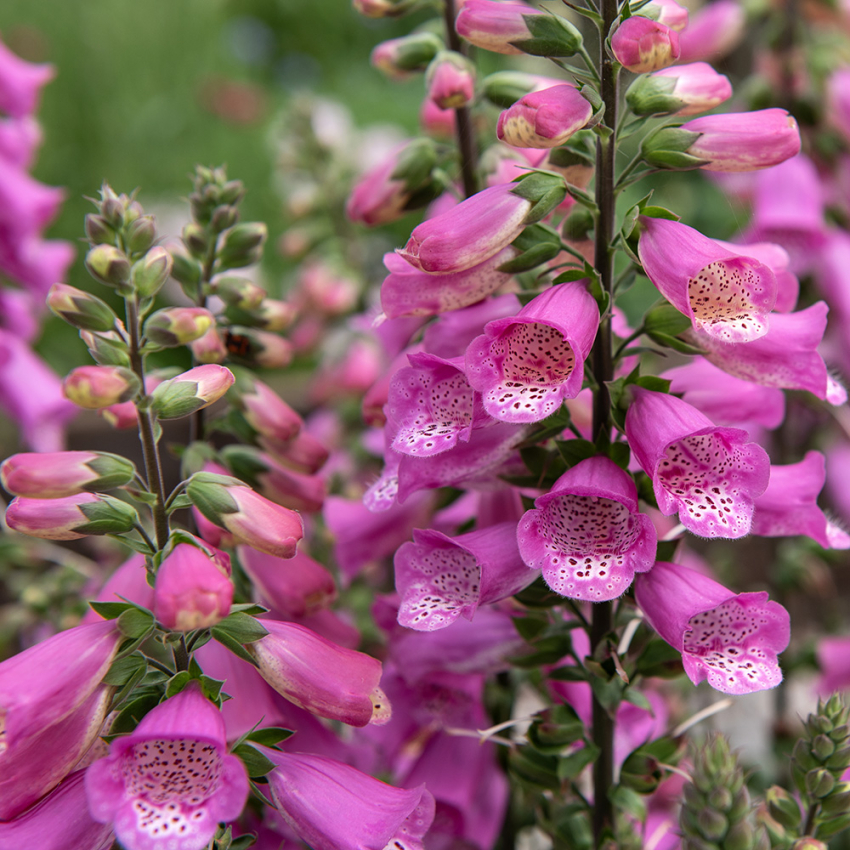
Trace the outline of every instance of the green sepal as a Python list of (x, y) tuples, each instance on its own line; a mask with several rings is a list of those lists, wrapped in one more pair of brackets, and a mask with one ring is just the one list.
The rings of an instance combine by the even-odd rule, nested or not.
[(109, 742), (118, 736), (131, 733), (148, 713), (159, 705), (161, 695), (157, 692), (143, 694), (133, 699), (124, 706), (112, 722), (109, 735), (103, 738)]
[(248, 774), (253, 779), (262, 778), (275, 769), (274, 763), (259, 751), (255, 748), (247, 744), (243, 743), (235, 747), (231, 752), (241, 759), (244, 764)]
[(559, 759), (557, 773), (560, 780), (575, 780), (583, 770), (597, 759), (601, 751), (597, 745), (586, 739), (585, 740), (585, 745), (580, 749), (568, 755), (563, 756)]
[(562, 704), (539, 712), (532, 723), (527, 733), (530, 744), (538, 751), (545, 754), (559, 754), (568, 746), (582, 739), (585, 733), (584, 724), (570, 705)]
[(636, 673), (646, 677), (655, 677), (669, 679), (676, 678), (682, 674), (683, 670), (681, 653), (661, 639), (653, 637), (643, 650), (636, 660)]
[(513, 184), (512, 193), (529, 201), (532, 205), (525, 219), (525, 224), (534, 224), (542, 219), (563, 202), (567, 192), (566, 184), (562, 176), (540, 171), (535, 171), (518, 179)]
[(143, 609), (135, 608), (130, 608), (122, 613), (118, 618), (117, 623), (122, 634), (129, 638), (136, 640), (148, 635), (153, 630), (155, 623), (154, 615), (150, 612)]
[(244, 647), (241, 643), (232, 637), (230, 633), (218, 630), (215, 626), (210, 630), (212, 638), (229, 650), (235, 655), (255, 667), (259, 666), (254, 658)]
[(557, 663), (570, 654), (572, 647), (572, 642), (569, 634), (558, 634), (539, 638), (532, 644), (533, 652), (520, 656), (515, 656), (509, 659), (510, 663), (514, 666), (526, 669)]
[(242, 612), (232, 613), (213, 627), (217, 632), (225, 632), (241, 644), (252, 643), (270, 634), (257, 619)]
[(522, 747), (511, 750), (508, 757), (508, 763), (511, 773), (523, 782), (542, 788), (554, 791), (560, 790), (561, 780), (558, 774), (559, 758), (555, 756), (542, 754), (531, 747)]
[(135, 607), (134, 605), (124, 602), (109, 602), (89, 601), (89, 606), (104, 619), (109, 620), (116, 619), (126, 611)]
[(576, 438), (569, 440), (556, 440), (555, 444), (568, 469), (587, 459), (597, 456), (598, 452), (596, 445), (588, 440)]
[(534, 582), (513, 596), (520, 604), (526, 607), (534, 609), (544, 609), (553, 607), (562, 604), (563, 600), (562, 596), (552, 591), (545, 583), (542, 577), (538, 577)]
[(580, 31), (573, 25), (563, 18), (553, 15), (526, 15), (523, 19), (531, 37), (521, 41), (511, 42), (513, 46), (531, 55), (553, 58), (564, 58), (574, 56), (582, 44), (582, 37)]
[(250, 732), (245, 738), (246, 741), (250, 741), (267, 747), (276, 748), (278, 744), (290, 738), (294, 733), (294, 731), (281, 727), (265, 727)]
[(520, 252), (517, 256), (498, 267), (499, 271), (510, 274), (516, 274), (531, 270), (557, 256), (561, 249), (560, 239), (555, 231), (548, 227), (538, 224), (532, 224), (525, 228), (511, 245)]

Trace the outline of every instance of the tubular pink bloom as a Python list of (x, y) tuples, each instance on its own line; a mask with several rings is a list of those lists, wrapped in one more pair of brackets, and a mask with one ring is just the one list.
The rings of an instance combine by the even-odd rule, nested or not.
[(133, 464), (121, 456), (107, 453), (79, 451), (72, 452), (20, 453), (7, 458), (0, 466), (0, 480), (7, 491), (13, 495), (45, 499), (59, 498), (78, 494), (82, 492), (113, 489), (128, 483), (132, 480), (135, 470)]
[(395, 587), (402, 598), (397, 621), (403, 626), (420, 631), (432, 631), (450, 626), (460, 615), (471, 621), (478, 607), (510, 597), (534, 581), (537, 575), (526, 567), (517, 548), (517, 528), (515, 522), (505, 522), (452, 538), (437, 531), (416, 529), (413, 533), (413, 542), (407, 542), (399, 548), (395, 556)]
[(31, 116), (27, 115), (19, 118), (10, 118), (0, 119), (0, 158), (10, 164), (22, 169), (29, 169), (33, 163), (36, 150), (40, 147), (42, 140), (42, 132), (38, 121)]
[(615, 57), (624, 67), (636, 74), (641, 74), (659, 70), (672, 64), (680, 57), (679, 36), (676, 31), (658, 21), (639, 15), (635, 15), (623, 21), (616, 29), (611, 37), (611, 47)]
[(191, 342), (189, 346), (195, 361), (201, 364), (220, 364), (226, 360), (228, 352), (220, 333), (216, 327), (211, 327), (199, 338)]
[(37, 108), (41, 88), (54, 77), (55, 71), (52, 65), (44, 64), (34, 64), (20, 58), (0, 41), (0, 110), (16, 118), (34, 113)]
[(381, 288), (381, 307), (389, 319), (405, 316), (429, 316), (463, 308), (482, 300), (508, 282), (513, 275), (499, 270), (500, 266), (514, 258), (518, 253), (515, 248), (508, 246), (486, 260), (463, 271), (446, 274), (430, 274), (410, 264), (395, 253), (389, 253), (384, 256), (384, 264), (390, 273), (385, 279)]
[(783, 680), (776, 656), (787, 647), (791, 633), (788, 612), (778, 603), (770, 601), (766, 592), (736, 594), (705, 575), (680, 565), (658, 562), (651, 571), (640, 576), (635, 583), (636, 601), (650, 624), (666, 642), (681, 652), (685, 671), (695, 685), (707, 678), (712, 687), (724, 693), (743, 694), (774, 687)]
[(456, 111), (452, 109), (441, 109), (428, 97), (423, 99), (419, 114), (419, 121), (422, 132), (438, 140), (447, 140), (453, 138), (456, 131)]
[(733, 254), (754, 259), (768, 266), (774, 274), (777, 284), (777, 293), (774, 311), (782, 313), (790, 312), (796, 307), (799, 294), (800, 285), (799, 280), (789, 268), (791, 260), (787, 251), (779, 245), (771, 242), (759, 242), (742, 244), (732, 243), (721, 240), (713, 240), (720, 246)]
[(833, 228), (826, 231), (824, 240), (818, 251), (815, 263), (815, 281), (818, 288), (842, 323), (846, 323), (850, 318), (850, 235), (845, 230)]
[(472, 102), (475, 94), (475, 75), (474, 66), (461, 54), (450, 51), (441, 51), (429, 65), (426, 76), (426, 85), (429, 97), (440, 109), (459, 108)]
[(694, 328), (721, 342), (748, 342), (765, 335), (768, 330), (768, 315), (776, 302), (777, 286), (775, 274), (767, 265), (753, 258), (732, 254), (722, 246), (692, 228), (675, 221), (640, 217), (645, 229), (640, 238), (638, 250), (646, 274), (661, 293), (675, 308), (691, 319)]
[(769, 429), (776, 429), (785, 419), (785, 398), (781, 390), (752, 383), (724, 372), (703, 358), (697, 357), (687, 364), (666, 371), (660, 376), (671, 381), (670, 392), (683, 395), (683, 399), (709, 418), (713, 423), (723, 426), (742, 427), (746, 430), (750, 423)]
[(293, 558), (285, 561), (242, 545), (238, 550), (239, 561), (263, 600), (277, 613), (289, 619), (295, 619), (311, 615), (330, 606), (336, 597), (336, 585), (333, 577), (326, 568), (303, 552), (297, 552)]
[[(151, 610), (154, 602), (154, 591), (147, 581), (145, 558), (141, 553), (135, 553), (118, 567), (103, 585), (95, 597), (95, 601), (108, 602), (120, 602), (124, 599)], [(99, 622), (104, 618), (90, 607), (82, 619), (83, 624)]]
[(706, 63), (697, 62), (661, 69), (648, 76), (638, 78), (627, 90), (627, 101), (635, 113), (640, 115), (659, 113), (675, 114), (683, 117), (700, 114), (714, 108), (732, 97), (732, 87), (727, 77), (719, 73)]
[(528, 94), (501, 113), (498, 121), (497, 132), (499, 139), (512, 146), (526, 148), (549, 148), (561, 146), (574, 134), (585, 126), (592, 116), (593, 108), (574, 86), (564, 84)]
[(612, 461), (602, 456), (581, 461), (561, 476), (549, 492), (535, 501), (535, 509), (527, 511), (520, 522), (517, 531), (519, 550), (527, 567), (543, 570), (543, 577), (550, 588), (563, 596), (593, 602), (615, 599), (628, 589), (636, 572), (648, 571), (654, 563), (656, 547), (656, 532), (650, 518), (639, 512), (636, 487), (632, 478)]
[(422, 348), (421, 344), (416, 344), (396, 355), (372, 386), (365, 392), (361, 405), (361, 415), (366, 425), (377, 428), (383, 428), (387, 420), (384, 408), (388, 400), (390, 385), (396, 373), (409, 365), (408, 355), (419, 352)]
[(355, 726), (364, 726), (370, 723), (381, 725), (389, 721), (393, 710), (379, 686), (382, 668), (378, 660), (363, 653), (341, 647), (301, 625), (264, 619), (261, 623), (270, 633), (247, 647), (257, 663), (259, 671), (268, 684), (289, 701), (314, 714)]
[(835, 691), (842, 691), (850, 688), (850, 637), (839, 637), (835, 636), (823, 638), (818, 642), (816, 651), (818, 663), (821, 671), (821, 678), (818, 684), (819, 693), (830, 694)]
[(255, 379), (250, 391), (238, 393), (238, 401), (246, 420), (253, 430), (265, 440), (267, 446), (275, 445), (286, 446), (297, 436), (303, 426), (303, 419), (280, 396), (264, 383)]
[(311, 308), (323, 315), (339, 315), (351, 311), (356, 304), (360, 289), (360, 284), (356, 278), (341, 271), (331, 264), (320, 261), (312, 261), (304, 264), (298, 279), (299, 290), (296, 294), (297, 308), (301, 309), (306, 306)]
[(678, 512), (681, 523), (692, 532), (706, 538), (741, 538), (750, 532), (755, 499), (766, 490), (769, 474), (769, 458), (761, 447), (748, 441), (748, 433), (739, 429), (718, 427), (692, 406), (676, 397), (635, 387), (633, 391), (634, 399), (627, 413), (625, 427), (627, 438), (637, 461), (651, 479), (660, 510), (666, 517)]
[(772, 315), (770, 332), (762, 338), (745, 344), (727, 345), (706, 334), (692, 330), (688, 332), (690, 341), (702, 348), (706, 359), (727, 373), (744, 380), (770, 387), (806, 390), (833, 404), (843, 404), (847, 397), (846, 391), (829, 376), (823, 359), (817, 351), (826, 327), (828, 308), (824, 302), (818, 302), (809, 308), (793, 313)]
[(63, 384), (63, 392), (68, 399), (78, 406), (89, 409), (99, 409), (131, 400), (139, 391), (140, 383), (137, 377), (128, 369), (112, 366), (97, 366), (78, 366), (65, 377)]
[(846, 141), (850, 141), (850, 67), (845, 66), (834, 70), (827, 80), (826, 87), (826, 107), (824, 111), (826, 120), (841, 134)]
[(46, 186), (33, 178), (17, 166), (0, 159), (0, 224), (6, 233), (15, 238), (44, 229), (57, 215), (64, 197), (63, 189)]
[(213, 626), (229, 614), (234, 592), (234, 588), (227, 571), (202, 549), (189, 543), (180, 543), (164, 558), (156, 574), (154, 612), (159, 622), (168, 629), (185, 632)]
[(102, 621), (94, 624), (79, 626), (60, 633), (0, 663), (0, 821), (13, 818), (58, 784), (88, 749), (99, 733), (111, 696), (111, 689), (99, 686), (111, 663), (123, 638), (114, 621)]
[(490, 298), (456, 311), (445, 313), (424, 329), (423, 340), (425, 351), (443, 358), (463, 357), (469, 344), (481, 333), (488, 322), (514, 315), (521, 309), (521, 304), (513, 293)]
[(315, 474), (323, 467), (329, 456), (329, 450), (321, 441), (305, 430), (301, 430), (292, 440), (284, 445), (266, 437), (258, 437), (258, 444), (281, 464), (297, 471), (309, 474)]
[(42, 240), (38, 234), (29, 234), (13, 240), (0, 239), (0, 270), (13, 280), (25, 287), (46, 296), (48, 290), (55, 283), (64, 279), (76, 253), (72, 243), (56, 240)]
[(326, 494), (326, 485), (324, 479), (314, 475), (307, 475), (287, 468), (275, 461), (269, 455), (259, 455), (258, 459), (266, 466), (266, 471), (256, 471), (256, 485), (258, 490), (266, 498), (279, 505), (290, 510), (314, 513), (321, 510)]
[(794, 118), (782, 109), (773, 108), (743, 113), (725, 113), (701, 117), (681, 125), (681, 130), (700, 135), (687, 149), (687, 153), (706, 162), (700, 166), (703, 170), (726, 172), (750, 171), (773, 167), (797, 155), (801, 145), (799, 129)]
[(714, 61), (720, 59), (731, 51), (740, 41), (744, 35), (746, 23), (746, 15), (738, 0), (718, 0), (707, 4), (690, 16), (689, 24), (680, 36), (680, 62), (690, 62), (701, 60)]
[(483, 427), (492, 422), (482, 407), (480, 398), (470, 385), (464, 372), (462, 359), (448, 360), (428, 353), (409, 354), (410, 366), (398, 370), (390, 383), (386, 412), (390, 430), (394, 435), (391, 445), (394, 450), (406, 455), (429, 457), (451, 449), (459, 442), (468, 442), (474, 428)]
[(489, 322), (484, 333), (471, 343), (466, 354), (467, 377), (472, 387), (481, 393), (485, 410), (495, 419), (512, 423), (526, 423), (540, 421), (556, 411), (565, 399), (573, 398), (580, 392), (583, 379), (583, 364), (591, 349), (599, 324), (599, 311), (595, 300), (580, 281), (553, 286), (532, 300), (514, 316)]
[(771, 466), (769, 484), (764, 494), (755, 500), (755, 513), (752, 526), (752, 533), (766, 537), (779, 537), (805, 535), (813, 539), (825, 548), (850, 549), (850, 537), (831, 523), (817, 505), (817, 498), (823, 487), (826, 479), (825, 458), (819, 451), (809, 451), (803, 460), (795, 464)]
[(29, 536), (52, 540), (73, 540), (90, 534), (123, 533), (132, 529), (138, 520), (135, 509), (125, 502), (113, 497), (96, 494), (82, 493), (62, 498), (39, 499), (16, 497), (7, 508), (5, 519), (9, 528)]
[(444, 213), (422, 223), (415, 228), (405, 248), (397, 251), (401, 258), (420, 270), (434, 274), (445, 274), (464, 271), (485, 262), (510, 244), (523, 229), (532, 207), (532, 202), (516, 193), (517, 184), (506, 184), (483, 190)]
[(423, 785), (408, 790), (393, 787), (371, 777), (350, 766), (323, 756), (274, 752), (269, 751), (267, 755), (279, 766), (268, 777), (272, 799), (285, 821), (305, 843), (315, 850), (381, 850), (386, 847), (422, 850), (422, 839), (434, 820), (435, 800)]
[(456, 31), (467, 41), (476, 46), (490, 51), (508, 55), (518, 55), (524, 53), (513, 43), (526, 41), (532, 37), (527, 23), (528, 18), (546, 15), (541, 11), (523, 3), (509, 2), (494, 2), (494, 0), (466, 0), (456, 19)]
[(110, 746), (109, 755), (91, 765), (86, 772), (85, 784), (91, 816), (100, 823), (113, 823), (117, 839), (126, 850), (200, 850), (208, 845), (220, 822), (232, 821), (241, 814), (249, 793), (248, 777), (240, 758), (227, 753), (224, 721), (219, 710), (201, 694), (199, 686), (194, 683), (149, 712), (131, 734), (116, 738)]

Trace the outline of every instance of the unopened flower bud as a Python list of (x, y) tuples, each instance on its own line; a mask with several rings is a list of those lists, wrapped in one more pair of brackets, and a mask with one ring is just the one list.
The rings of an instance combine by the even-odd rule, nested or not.
[(395, 79), (401, 79), (416, 71), (424, 71), (432, 60), (443, 47), (443, 42), (435, 34), (428, 32), (421, 32), (379, 43), (373, 50), (370, 59), (372, 66), (380, 70), (388, 76)]
[(126, 244), (131, 254), (142, 254), (149, 250), (153, 245), (157, 235), (156, 230), (155, 217), (152, 215), (143, 215), (136, 219), (127, 227), (126, 236)]
[(719, 73), (706, 63), (699, 62), (686, 65), (680, 65), (660, 70), (650, 75), (638, 77), (626, 91), (626, 100), (633, 112), (638, 115), (666, 114), (693, 115), (710, 110), (729, 99), (732, 94), (732, 88), (727, 77)]
[(242, 326), (232, 326), (229, 331), (225, 343), (232, 359), (245, 364), (263, 368), (283, 368), (289, 365), (292, 360), (293, 354), (292, 344), (286, 339), (276, 334)]
[(223, 268), (236, 268), (250, 265), (258, 261), (262, 255), (263, 246), (267, 237), (267, 228), (264, 222), (251, 222), (237, 225), (229, 230), (224, 236), (219, 254), (219, 260)]
[(798, 840), (791, 845), (791, 850), (827, 850), (827, 845), (823, 842), (808, 836)]
[(114, 244), (116, 234), (115, 230), (103, 216), (91, 213), (85, 217), (85, 231), (88, 239), (93, 245), (106, 244)]
[(135, 466), (127, 459), (111, 453), (83, 451), (67, 451), (43, 453), (20, 453), (7, 458), (0, 467), (0, 478), (6, 490), (13, 495), (39, 499), (56, 499), (81, 493), (107, 490), (122, 486), (130, 482), (135, 472)]
[(815, 798), (820, 798), (828, 796), (835, 787), (835, 779), (831, 773), (825, 768), (817, 768), (808, 771), (805, 777), (805, 783), (807, 791)]
[[(104, 366), (116, 366), (129, 369), (131, 365), (128, 346), (115, 331), (103, 332), (80, 330), (80, 338), (87, 347), (90, 354), (97, 364)], [(123, 327), (119, 319), (118, 324)]]
[(283, 447), (291, 443), (303, 428), (303, 421), (299, 414), (294, 410), (267, 385), (256, 379), (252, 381), (244, 389), (241, 379), (234, 389), (237, 403), (254, 436), (258, 436), (269, 440), (271, 446)]
[(220, 202), (226, 204), (235, 205), (239, 204), (244, 197), (245, 193), (244, 183), (240, 180), (229, 180), (221, 188), (219, 195)]
[(673, 0), (653, 0), (640, 8), (640, 14), (653, 19), (679, 33), (688, 26), (689, 18), (688, 10)]
[(204, 227), (194, 222), (190, 222), (182, 229), (182, 240), (192, 256), (199, 260), (205, 260), (209, 248), (209, 238)]
[(428, 67), (426, 75), (426, 86), (429, 98), (439, 107), (443, 109), (464, 107), (474, 99), (475, 79), (474, 65), (460, 53), (444, 50), (439, 53)]
[(119, 249), (113, 245), (105, 244), (100, 244), (90, 250), (86, 256), (85, 263), (90, 274), (101, 282), (110, 286), (124, 288), (130, 281), (131, 268), (127, 256)]
[(180, 283), (184, 290), (188, 294), (194, 295), (200, 282), (202, 274), (202, 268), (198, 261), (184, 253), (181, 248), (172, 248), (170, 252), (172, 257), (172, 264), (171, 275)]
[(211, 283), (211, 292), (219, 297), (227, 304), (243, 310), (251, 310), (259, 306), (267, 294), (266, 290), (247, 279), (233, 275), (226, 275), (215, 278)]
[(215, 208), (212, 215), (210, 226), (214, 232), (219, 233), (235, 225), (240, 217), (238, 211), (235, 207), (228, 205), (222, 205)]
[(63, 382), (63, 390), (65, 397), (82, 408), (97, 409), (128, 401), (135, 397), (141, 387), (141, 383), (136, 375), (128, 369), (114, 366), (84, 366), (73, 369)]
[(764, 797), (770, 816), (784, 828), (796, 830), (801, 822), (801, 813), (799, 804), (789, 793), (779, 786), (771, 786)]
[(47, 297), (47, 305), (53, 313), (76, 328), (84, 330), (105, 332), (111, 330), (115, 325), (117, 317), (108, 304), (95, 296), (71, 286), (57, 282), (51, 287)]
[(361, 14), (370, 18), (375, 18), (396, 17), (404, 14), (416, 4), (417, 0), (352, 0), (354, 9)]
[(285, 301), (265, 298), (257, 308), (251, 311), (252, 318), (257, 326), (266, 331), (277, 332), (287, 329), (293, 322), (297, 313), (293, 305)]
[(152, 408), (159, 419), (172, 419), (185, 417), (200, 409), (212, 404), (223, 396), (234, 382), (234, 375), (224, 367), (212, 363), (196, 367), (158, 385), (152, 392)]
[(199, 364), (220, 364), (227, 359), (228, 353), (217, 327), (212, 326), (203, 335), (190, 343), (190, 348), (194, 358)]
[(157, 572), (154, 593), (154, 612), (158, 621), (166, 628), (184, 632), (213, 626), (229, 614), (235, 588), (225, 567), (201, 548), (190, 543), (179, 543), (163, 560)]
[(135, 289), (141, 297), (151, 297), (155, 295), (167, 280), (171, 273), (173, 261), (168, 251), (162, 247), (155, 247), (133, 265), (132, 270), (132, 282)]
[(202, 337), (216, 323), (213, 316), (207, 309), (188, 307), (176, 307), (160, 310), (150, 316), (144, 324), (144, 333), (149, 341), (164, 347), (174, 347), (187, 344)]
[(504, 142), (515, 147), (549, 148), (561, 146), (575, 133), (586, 125), (592, 116), (594, 108), (573, 85), (564, 84), (526, 95), (499, 116), (497, 135)]
[(135, 510), (131, 505), (116, 498), (98, 494), (81, 493), (76, 495), (53, 499), (34, 499), (18, 497), (13, 500), (6, 512), (6, 523), (12, 529), (29, 536), (53, 540), (74, 540), (89, 534), (120, 534), (130, 531), (139, 520)]
[(634, 73), (641, 74), (659, 70), (671, 65), (680, 56), (679, 38), (676, 32), (663, 24), (640, 15), (635, 15), (628, 18), (618, 26), (611, 38), (611, 47), (615, 57), (623, 66)]

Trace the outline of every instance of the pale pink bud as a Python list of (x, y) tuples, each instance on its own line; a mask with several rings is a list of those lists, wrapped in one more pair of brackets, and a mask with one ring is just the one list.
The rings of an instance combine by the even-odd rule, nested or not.
[(549, 148), (561, 146), (576, 132), (585, 126), (593, 114), (592, 106), (573, 85), (560, 85), (526, 95), (499, 116), (497, 135), (503, 141), (515, 147)]
[(638, 74), (656, 71), (671, 65), (679, 58), (680, 53), (678, 33), (661, 23), (636, 14), (622, 22), (611, 38), (611, 46), (616, 59), (628, 70)]
[(128, 369), (111, 366), (82, 366), (72, 370), (63, 382), (63, 391), (66, 398), (81, 407), (89, 409), (98, 409), (131, 400), (140, 390), (140, 382), (137, 376)]
[(61, 498), (41, 499), (18, 497), (12, 501), (6, 512), (6, 523), (12, 529), (29, 536), (53, 540), (73, 540), (89, 534), (123, 533), (132, 529), (138, 521), (136, 511), (128, 504), (116, 498), (97, 494), (82, 493)]
[(196, 367), (158, 385), (152, 394), (154, 411), (159, 418), (164, 419), (180, 418), (188, 415), (215, 402), (223, 396), (234, 382), (234, 375), (226, 368), (212, 363)]
[(194, 359), (202, 364), (220, 364), (228, 357), (228, 351), (216, 327), (210, 327), (202, 336), (192, 341), (190, 346)]
[(459, 53), (448, 51), (441, 51), (429, 66), (426, 77), (426, 84), (429, 98), (441, 109), (460, 108), (470, 103), (474, 97), (475, 81), (474, 68), (469, 61)]
[(145, 335), (150, 342), (166, 347), (174, 347), (189, 343), (202, 337), (216, 323), (213, 316), (207, 309), (192, 307), (176, 307), (160, 310), (149, 317), (145, 323), (144, 330)]
[(124, 458), (114, 454), (82, 451), (31, 453), (17, 454), (5, 460), (0, 468), (0, 479), (7, 491), (17, 496), (42, 499), (51, 499), (69, 496), (88, 491), (107, 490), (129, 483), (135, 471), (133, 464)]

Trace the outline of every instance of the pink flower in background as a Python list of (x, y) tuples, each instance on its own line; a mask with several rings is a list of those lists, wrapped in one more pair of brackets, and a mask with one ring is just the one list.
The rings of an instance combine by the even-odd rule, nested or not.
[(696, 12), (691, 14), (689, 23), (680, 36), (680, 61), (684, 63), (700, 60), (715, 61), (724, 57), (740, 42), (746, 32), (746, 12), (738, 0), (717, 0), (706, 4)]

